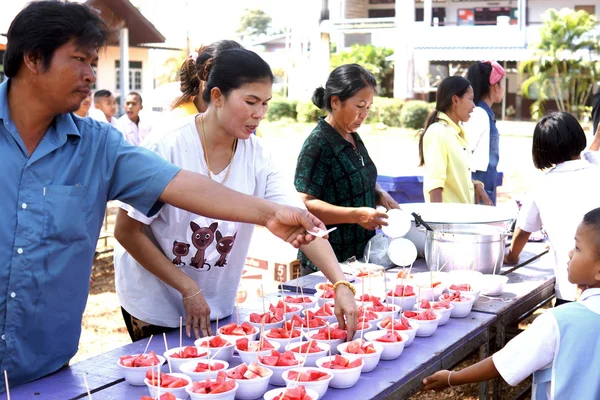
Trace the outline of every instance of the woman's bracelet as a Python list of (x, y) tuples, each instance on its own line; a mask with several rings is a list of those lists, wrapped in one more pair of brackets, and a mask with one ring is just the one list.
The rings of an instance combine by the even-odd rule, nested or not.
[(343, 285), (348, 287), (352, 292), (355, 297), (356, 294), (356, 290), (354, 286), (349, 282), (345, 280), (338, 280), (333, 286), (334, 291), (336, 291), (336, 290), (339, 285)]
[(484, 183), (478, 180), (472, 180), (472, 182), (474, 186), (479, 184), (480, 185), (481, 185), (484, 190), (485, 188), (485, 187)]
[(450, 379), (451, 375), (455, 372), (454, 371), (450, 371), (449, 375), (448, 376), (448, 380), (447, 382), (449, 387), (451, 388), (453, 387), (451, 383), (450, 384)]
[(182, 300), (187, 300), (192, 298), (196, 296), (202, 292), (202, 289), (199, 290), (199, 291), (194, 294), (187, 297), (183, 297)]

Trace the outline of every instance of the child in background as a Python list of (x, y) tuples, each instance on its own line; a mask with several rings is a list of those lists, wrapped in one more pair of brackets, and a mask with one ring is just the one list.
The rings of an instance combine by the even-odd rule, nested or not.
[(600, 198), (597, 184), (600, 180), (600, 168), (580, 156), (586, 145), (586, 136), (578, 121), (571, 115), (565, 112), (556, 112), (543, 117), (535, 127), (532, 145), (533, 163), (538, 170), (548, 170), (528, 192), (527, 197), (520, 210), (512, 243), (504, 262), (515, 265), (532, 232), (537, 232), (544, 227), (551, 245), (551, 253), (554, 259), (556, 305), (576, 300), (577, 286), (569, 282), (567, 275), (568, 252), (572, 245), (572, 239), (578, 223), (585, 213), (600, 206)]
[(102, 122), (109, 123), (113, 126), (117, 128), (117, 119), (114, 117), (117, 111), (117, 107), (115, 98), (110, 91), (106, 90), (98, 90), (94, 95), (94, 108), (89, 110), (89, 116), (94, 119)]
[(533, 373), (532, 400), (559, 399), (595, 400), (600, 399), (600, 382), (597, 371), (600, 366), (600, 342), (597, 338), (600, 327), (600, 207), (585, 214), (575, 233), (575, 246), (568, 254), (568, 280), (584, 291), (578, 301), (548, 310), (537, 318), (529, 328), (509, 342), (505, 347), (487, 359), (459, 371), (440, 371), (424, 379), (424, 390), (438, 390), (454, 386), (485, 381), (501, 377), (512, 386), (516, 385)]
[(77, 110), (73, 113), (82, 118), (87, 117), (92, 103), (92, 94), (90, 93), (87, 97), (83, 99), (78, 110)]
[(142, 117), (139, 112), (143, 109), (143, 101), (141, 95), (136, 92), (130, 92), (126, 97), (123, 106), (126, 113), (118, 119), (117, 128), (123, 133), (126, 140), (131, 144), (140, 146), (143, 141), (152, 131), (152, 127), (146, 115)]

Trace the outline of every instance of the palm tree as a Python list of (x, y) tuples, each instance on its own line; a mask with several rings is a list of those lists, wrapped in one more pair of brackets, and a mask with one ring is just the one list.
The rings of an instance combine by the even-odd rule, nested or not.
[(540, 32), (540, 41), (534, 47), (534, 57), (521, 63), (520, 71), (526, 78), (522, 86), (522, 92), (525, 97), (535, 99), (531, 107), (531, 114), (534, 119), (540, 118), (544, 113), (544, 103), (549, 100), (554, 100), (559, 110), (569, 112), (579, 118), (583, 116), (585, 108), (594, 85), (600, 75), (597, 61), (600, 54), (600, 46), (598, 42), (598, 33), (595, 27), (597, 21), (596, 17), (585, 12), (565, 8), (559, 11), (552, 9), (547, 10), (543, 17), (543, 26)]

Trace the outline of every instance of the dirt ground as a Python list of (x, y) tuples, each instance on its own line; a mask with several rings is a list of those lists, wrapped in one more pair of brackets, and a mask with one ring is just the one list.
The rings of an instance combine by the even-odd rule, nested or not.
[[(71, 362), (74, 363), (121, 346), (131, 342), (122, 319), (120, 308), (115, 291), (112, 251), (102, 255), (98, 256), (92, 270), (92, 281), (89, 297), (82, 324), (82, 332), (79, 351)], [(514, 203), (515, 198), (519, 198), (526, 189), (531, 173), (530, 162), (524, 166), (514, 166), (506, 164), (505, 171), (505, 185), (499, 189), (499, 203)], [(419, 393), (411, 399), (425, 400), (442, 399), (473, 400), (478, 398), (478, 385), (468, 385), (458, 388), (454, 388), (438, 393)], [(504, 387), (502, 398), (513, 398), (528, 382), (516, 388)], [(109, 204), (107, 230), (111, 231), (114, 223), (116, 208), (114, 204)], [(519, 158), (526, 158), (531, 150), (524, 149), (522, 145), (511, 145), (511, 152), (519, 152)], [(478, 355), (474, 354), (457, 367), (461, 369), (478, 361)], [(109, 238), (106, 244), (101, 240), (98, 248), (111, 248), (115, 239)], [(521, 323), (520, 328), (526, 328), (536, 315)], [(250, 296), (255, 290), (248, 290)]]

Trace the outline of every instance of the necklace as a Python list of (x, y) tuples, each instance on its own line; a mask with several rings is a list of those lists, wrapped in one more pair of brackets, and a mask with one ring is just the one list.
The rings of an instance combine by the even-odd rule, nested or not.
[[(205, 135), (205, 131), (203, 121), (204, 113), (201, 116), (201, 142), (203, 150), (204, 155), (204, 159), (206, 163), (207, 167), (208, 177), (212, 180), (217, 180), (213, 178), (211, 172), (207, 153), (207, 149), (205, 143), (206, 142)], [(237, 144), (238, 139), (235, 137), (232, 146), (232, 152), (229, 160), (229, 164), (227, 168), (226, 174), (224, 178), (220, 183), (223, 184), (226, 182), (229, 176), (235, 151)]]
[(353, 149), (358, 158), (364, 168), (365, 165), (364, 160), (362, 155), (359, 153), (358, 148), (353, 146)]

